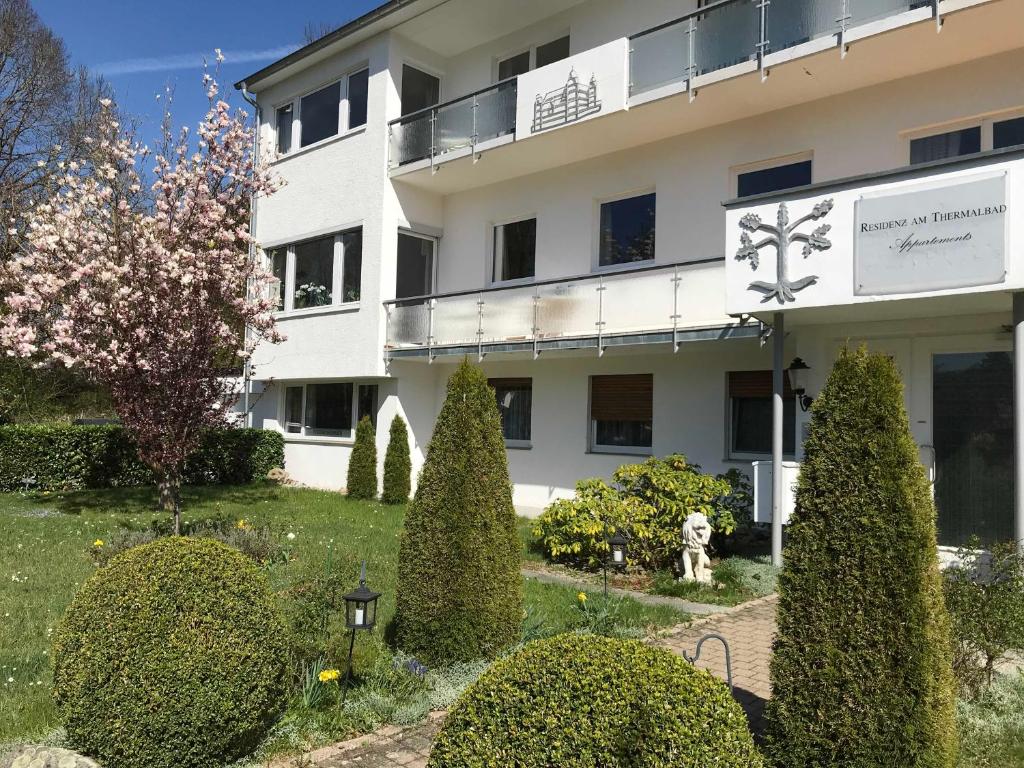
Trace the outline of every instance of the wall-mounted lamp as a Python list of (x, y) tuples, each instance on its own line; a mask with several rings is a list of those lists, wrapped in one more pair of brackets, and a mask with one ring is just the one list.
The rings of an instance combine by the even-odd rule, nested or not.
[(807, 380), (809, 376), (810, 368), (800, 357), (795, 357), (787, 371), (791, 390), (796, 395), (802, 411), (807, 411), (813, 402), (813, 398), (806, 394), (807, 388)]

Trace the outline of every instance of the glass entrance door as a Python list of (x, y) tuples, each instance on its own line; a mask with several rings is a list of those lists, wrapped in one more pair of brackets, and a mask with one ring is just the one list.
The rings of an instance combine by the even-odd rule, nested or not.
[(935, 494), (938, 516), (939, 544), (947, 546), (963, 546), (976, 536), (983, 545), (1013, 539), (1014, 456), (1013, 435), (1013, 375), (1011, 354), (1007, 352), (975, 353), (938, 354), (933, 357), (933, 435), (936, 463)]

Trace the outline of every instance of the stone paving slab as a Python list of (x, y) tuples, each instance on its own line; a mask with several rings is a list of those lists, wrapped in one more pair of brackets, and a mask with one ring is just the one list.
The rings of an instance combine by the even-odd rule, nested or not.
[[(692, 655), (700, 638), (709, 633), (721, 634), (730, 645), (735, 696), (747, 714), (755, 734), (760, 734), (764, 705), (770, 694), (768, 671), (772, 642), (776, 630), (775, 615), (777, 597), (773, 595), (673, 628), (651, 642), (679, 654), (686, 652)], [(434, 711), (424, 723), (405, 728), (389, 726), (362, 737), (310, 753), (298, 759), (275, 763), (273, 768), (425, 768), (432, 740), (439, 730), (446, 713)], [(703, 647), (697, 664), (725, 680), (725, 655), (723, 645), (709, 640)]]

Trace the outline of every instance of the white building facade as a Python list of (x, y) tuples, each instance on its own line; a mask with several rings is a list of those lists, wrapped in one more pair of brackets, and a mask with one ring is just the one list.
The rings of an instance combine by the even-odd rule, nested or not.
[[(570, 493), (580, 478), (609, 475), (622, 463), (679, 451), (711, 472), (758, 467), (760, 518), (783, 520), (807, 422), (806, 400), (818, 392), (840, 347), (861, 342), (893, 356), (903, 374), (912, 428), (935, 488), (942, 545), (1024, 537), (1019, 419), (1013, 413), (1024, 322), (1024, 111), (1024, 0), (725, 0), (697, 5), (693, 0), (394, 0), (239, 83), (260, 105), (260, 144), (287, 186), (256, 206), (256, 235), (279, 282), (280, 325), (288, 341), (259, 347), (252, 366), (253, 425), (284, 432), (288, 473), (303, 484), (343, 488), (356, 420), (365, 413), (375, 418), (381, 462), (395, 413), (408, 421), (415, 473), (421, 465), (451, 370), (467, 356), (491, 378), (502, 414), (516, 505), (529, 514)], [(785, 372), (797, 357), (807, 366), (803, 395), (790, 389)]]

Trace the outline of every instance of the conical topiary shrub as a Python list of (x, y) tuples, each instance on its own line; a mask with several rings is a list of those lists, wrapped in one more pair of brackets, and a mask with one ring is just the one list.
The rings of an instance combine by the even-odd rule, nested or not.
[(382, 501), (388, 504), (400, 504), (408, 501), (411, 485), (411, 461), (407, 430), (405, 422), (400, 415), (396, 415), (391, 424), (389, 442), (384, 463)]
[(406, 516), (399, 555), (396, 620), (398, 646), (430, 665), (493, 657), (521, 637), (522, 589), (519, 571), (520, 551), (500, 419), (493, 391), (482, 372), (464, 361), (449, 379), (446, 400), (437, 420), (415, 495)]
[(355, 499), (374, 499), (377, 495), (377, 458), (375, 438), (375, 428), (369, 416), (363, 416), (357, 424), (355, 443), (351, 454), (348, 468), (347, 489), (348, 496)]
[(849, 768), (949, 768), (955, 764), (957, 746), (948, 616), (944, 607), (937, 554), (934, 506), (904, 408), (902, 384), (893, 360), (861, 350), (842, 352), (820, 397), (815, 402), (780, 581), (777, 634), (771, 668), (773, 694), (767, 708), (766, 750), (772, 764), (780, 768), (834, 765)]

